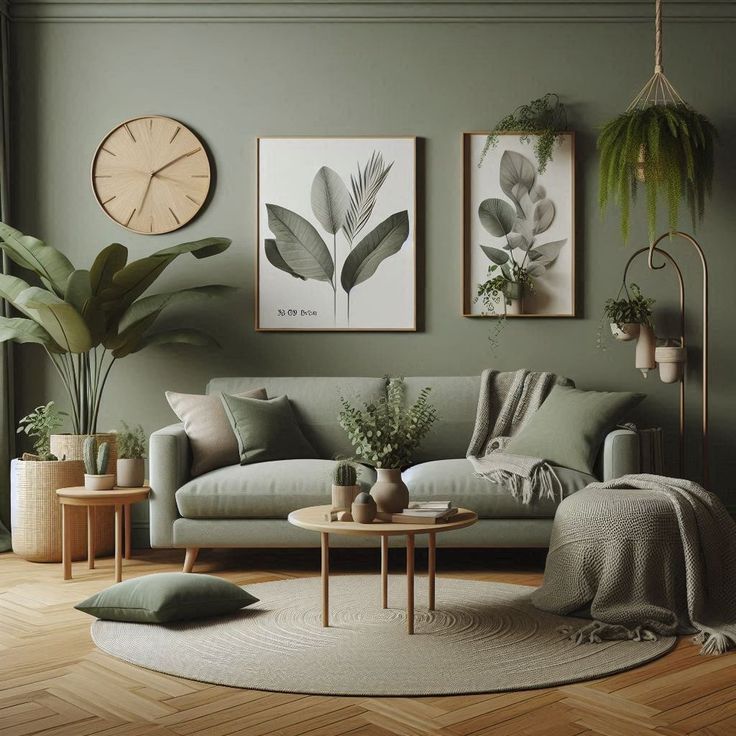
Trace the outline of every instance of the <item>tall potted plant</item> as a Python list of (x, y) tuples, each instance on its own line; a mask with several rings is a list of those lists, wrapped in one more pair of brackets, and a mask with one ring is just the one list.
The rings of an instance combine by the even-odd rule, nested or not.
[(401, 470), (411, 463), (415, 452), (437, 417), (436, 409), (428, 402), (429, 387), (422, 388), (416, 401), (409, 407), (405, 407), (405, 384), (402, 378), (390, 378), (384, 395), (374, 402), (364, 402), (361, 408), (354, 407), (346, 398), (341, 397), (342, 409), (339, 414), (339, 425), (346, 431), (359, 459), (376, 468), (378, 478), (371, 491), (379, 512), (398, 513), (408, 507), (409, 495), (408, 489), (401, 478)]

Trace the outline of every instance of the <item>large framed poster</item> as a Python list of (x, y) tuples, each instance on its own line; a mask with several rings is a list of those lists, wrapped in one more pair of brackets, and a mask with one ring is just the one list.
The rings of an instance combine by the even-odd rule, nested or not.
[(470, 317), (575, 317), (575, 278), (574, 133), (560, 133), (555, 141), (552, 158), (543, 172), (539, 172), (533, 150), (535, 136), (516, 133), (499, 133), (481, 163), (488, 132), (463, 133), (463, 315)]
[(258, 172), (256, 330), (267, 331), (362, 331), (416, 331), (416, 137), (297, 138), (263, 137), (258, 139)]

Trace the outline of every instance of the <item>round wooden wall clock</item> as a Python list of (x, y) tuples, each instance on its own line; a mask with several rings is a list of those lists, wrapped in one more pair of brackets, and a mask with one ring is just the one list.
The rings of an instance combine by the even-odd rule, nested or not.
[(134, 232), (145, 234), (160, 234), (174, 231), (192, 220), (203, 206), (209, 191), (211, 176), (210, 161), (202, 143), (192, 131), (178, 121), (162, 116), (143, 116), (125, 121), (112, 130), (104, 139), (96, 151), (92, 165), (92, 185), (95, 196), (105, 213), (118, 224)]

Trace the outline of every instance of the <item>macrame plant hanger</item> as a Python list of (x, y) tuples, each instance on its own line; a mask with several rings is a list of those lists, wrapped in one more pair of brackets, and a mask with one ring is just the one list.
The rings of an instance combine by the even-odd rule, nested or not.
[[(641, 253), (647, 253), (647, 265), (650, 270), (657, 271), (665, 268), (668, 263), (673, 267), (677, 281), (680, 313), (679, 317), (680, 343), (685, 348), (685, 289), (682, 271), (675, 258), (667, 251), (659, 247), (664, 238), (683, 240), (695, 250), (699, 258), (702, 274), (702, 402), (701, 422), (702, 444), (702, 483), (707, 489), (709, 481), (708, 426), (709, 417), (708, 412), (708, 326), (709, 290), (707, 261), (702, 247), (692, 235), (681, 231), (672, 231), (659, 236), (648, 246), (638, 250), (627, 260), (623, 277), (625, 282), (630, 265)], [(628, 107), (627, 111), (659, 104), (687, 104), (664, 74), (663, 62), (662, 0), (655, 0), (655, 58), (654, 73)], [(685, 437), (685, 376), (684, 371), (679, 383), (679, 472), (684, 475)], [(643, 159), (644, 153), (642, 149), (636, 173), (637, 177), (643, 176)], [(664, 258), (658, 265), (654, 261), (655, 252), (661, 254)]]

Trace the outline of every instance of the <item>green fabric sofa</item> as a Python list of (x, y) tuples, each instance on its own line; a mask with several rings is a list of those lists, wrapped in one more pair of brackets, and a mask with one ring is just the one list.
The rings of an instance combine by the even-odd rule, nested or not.
[[(288, 524), (288, 512), (304, 506), (330, 503), (332, 458), (352, 455), (352, 448), (337, 421), (340, 395), (370, 399), (379, 396), (386, 386), (382, 378), (247, 377), (212, 379), (206, 391), (236, 393), (265, 386), (270, 396), (288, 394), (302, 430), (323, 459), (277, 461), (220, 468), (193, 479), (189, 472), (191, 461), (188, 440), (180, 423), (155, 431), (150, 439), (150, 531), (152, 547), (196, 549), (202, 547), (318, 547), (320, 536)], [(479, 523), (449, 535), (438, 535), (438, 544), (456, 547), (547, 547), (556, 505), (548, 500), (527, 506), (515, 500), (507, 490), (475, 476), (465, 454), (474, 424), (480, 380), (479, 376), (465, 377), (406, 377), (409, 401), (425, 386), (432, 386), (431, 401), (438, 409), (439, 419), (425, 440), (415, 464), (402, 475), (414, 498), (450, 498), (457, 504), (478, 511)], [(598, 464), (598, 479), (608, 479), (639, 470), (638, 438), (630, 430), (614, 429), (606, 438)], [(564, 468), (558, 471), (567, 493), (578, 491), (595, 478)], [(334, 536), (334, 546), (375, 546), (373, 538)], [(361, 481), (368, 488), (374, 480), (373, 471), (364, 468)]]

